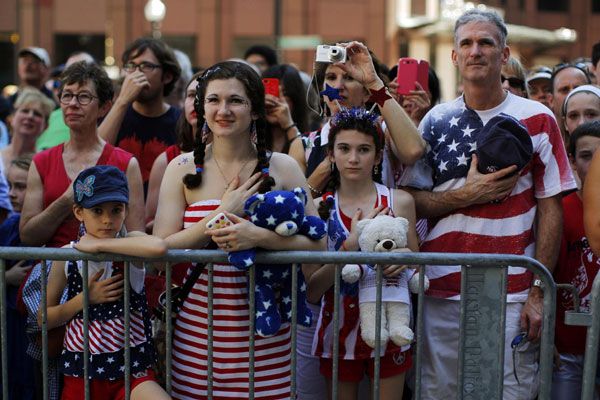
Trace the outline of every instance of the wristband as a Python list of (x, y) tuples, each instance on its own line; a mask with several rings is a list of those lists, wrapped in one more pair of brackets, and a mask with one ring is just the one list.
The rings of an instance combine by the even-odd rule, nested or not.
[(369, 89), (371, 96), (369, 99), (369, 102), (375, 102), (380, 106), (378, 107), (383, 108), (384, 104), (387, 100), (392, 99), (392, 96), (388, 93), (387, 88), (388, 87), (384, 86), (378, 90), (373, 89)]
[(316, 189), (307, 181), (307, 184), (310, 190), (320, 196), (324, 193)]
[(286, 132), (290, 129), (297, 126), (297, 124), (296, 123), (292, 123), (291, 125), (286, 128), (284, 128), (285, 133)]

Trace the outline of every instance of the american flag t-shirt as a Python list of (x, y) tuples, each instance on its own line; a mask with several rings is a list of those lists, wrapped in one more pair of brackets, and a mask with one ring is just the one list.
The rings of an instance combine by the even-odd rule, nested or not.
[[(476, 146), (477, 136), (484, 124), (494, 116), (503, 113), (514, 117), (526, 126), (532, 140), (534, 152), (531, 162), (519, 173), (520, 177), (509, 196), (501, 202), (475, 205), (458, 209), (446, 215), (429, 219), (428, 233), (421, 245), (421, 252), (486, 253), (505, 253), (535, 257), (535, 238), (534, 227), (537, 200), (577, 188), (571, 173), (558, 127), (551, 111), (539, 103), (509, 94), (500, 105), (490, 110), (478, 111), (469, 108), (460, 97), (451, 102), (436, 106), (425, 116), (419, 128), (428, 145), (428, 150), (421, 160), (406, 172), (402, 184), (424, 190), (439, 192), (458, 189), (464, 184)], [(432, 266), (426, 270), (431, 283), (427, 295), (458, 300), (460, 291), (460, 266)], [(518, 267), (509, 267), (508, 302), (520, 302), (525, 300), (532, 276), (525, 269)]]

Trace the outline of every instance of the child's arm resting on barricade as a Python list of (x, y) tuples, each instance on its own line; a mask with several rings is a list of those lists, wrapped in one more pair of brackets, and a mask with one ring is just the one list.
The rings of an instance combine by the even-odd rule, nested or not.
[(165, 242), (161, 238), (138, 231), (128, 232), (127, 236), (123, 238), (97, 238), (91, 235), (87, 234), (82, 237), (79, 242), (74, 244), (75, 248), (81, 251), (93, 253), (104, 252), (117, 253), (132, 256), (148, 258), (164, 257), (167, 253), (167, 247)]
[[(50, 329), (64, 324), (71, 320), (75, 315), (83, 309), (83, 293), (80, 293), (65, 303), (59, 305), (62, 294), (67, 283), (65, 271), (65, 261), (56, 261), (52, 263), (47, 292), (47, 328)], [(123, 292), (123, 275), (117, 275), (99, 282), (104, 270), (100, 270), (89, 279), (88, 290), (90, 304), (96, 304), (115, 301), (121, 297)], [(38, 313), (38, 326), (42, 327), (42, 310), (40, 306)]]

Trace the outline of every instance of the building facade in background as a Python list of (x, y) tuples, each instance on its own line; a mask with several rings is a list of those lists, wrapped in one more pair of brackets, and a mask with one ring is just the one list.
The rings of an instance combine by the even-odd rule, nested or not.
[[(330, 43), (342, 40), (356, 39), (365, 42), (385, 64), (393, 66), (401, 56), (429, 59), (443, 82), (443, 98), (449, 101), (455, 94), (457, 85), (456, 74), (451, 66), (452, 30), (455, 14), (470, 6), (491, 7), (500, 11), (509, 25), (509, 46), (527, 67), (540, 63), (551, 66), (559, 62), (590, 55), (592, 44), (600, 39), (600, 0), (490, 0), (473, 4), (458, 0), (162, 0), (166, 7), (166, 14), (160, 28), (164, 41), (188, 54), (195, 66), (207, 66), (224, 59), (242, 56), (246, 48), (257, 43), (275, 45), (281, 42), (280, 57), (284, 62), (293, 63), (310, 74), (312, 70), (315, 43)], [(16, 80), (16, 54), (21, 47), (40, 46), (49, 50), (53, 65), (63, 64), (71, 51), (86, 50), (117, 72), (121, 65), (120, 56), (127, 43), (138, 37), (152, 34), (151, 24), (144, 18), (144, 7), (148, 0), (3, 0), (3, 10), (0, 17), (0, 88)]]

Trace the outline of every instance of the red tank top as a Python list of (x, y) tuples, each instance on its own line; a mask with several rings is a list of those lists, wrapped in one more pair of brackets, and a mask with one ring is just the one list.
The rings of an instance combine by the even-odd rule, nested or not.
[[(44, 191), (43, 200), (43, 208), (45, 209), (62, 195), (71, 183), (71, 181), (67, 175), (63, 161), (62, 156), (64, 144), (59, 145), (43, 151), (36, 155), (33, 159), (43, 184)], [(51, 240), (47, 243), (47, 247), (61, 247), (76, 239), (79, 226), (79, 223), (71, 213), (58, 228)], [(129, 153), (121, 149), (106, 143), (102, 153), (96, 165), (111, 165), (115, 166), (125, 173), (130, 160), (133, 156)]]
[(181, 150), (178, 144), (176, 144), (168, 147), (165, 151), (167, 159), (167, 164), (171, 162), (176, 157), (181, 154)]

